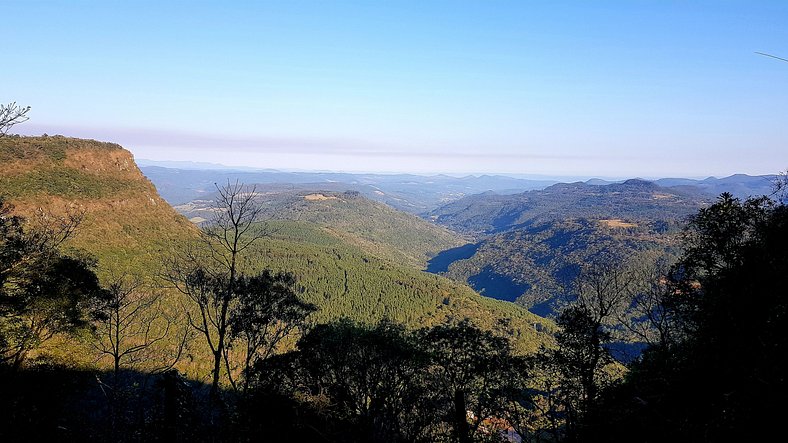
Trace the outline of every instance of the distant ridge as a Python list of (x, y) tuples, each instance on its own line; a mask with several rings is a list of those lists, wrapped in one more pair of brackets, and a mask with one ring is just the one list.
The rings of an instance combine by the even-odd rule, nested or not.
[(473, 235), (485, 235), (519, 228), (523, 225), (579, 218), (602, 218), (659, 220), (664, 214), (669, 214), (670, 218), (681, 218), (690, 214), (715, 198), (697, 188), (689, 187), (662, 187), (653, 182), (640, 179), (631, 179), (623, 182), (600, 185), (594, 185), (581, 182), (555, 184), (544, 189), (508, 195), (478, 195), (468, 196), (440, 207), (429, 214), (430, 219), (455, 231)]
[(535, 189), (541, 189), (557, 182), (546, 180), (530, 180), (490, 175), (457, 177), (446, 175), (382, 174), (359, 174), (330, 172), (292, 172), (269, 170), (248, 171), (220, 169), (176, 169), (157, 166), (142, 166), (142, 171), (154, 183), (161, 194), (171, 205), (177, 205), (201, 198), (215, 191), (214, 184), (237, 180), (247, 184), (258, 184), (260, 189), (279, 189), (286, 187), (293, 189), (314, 189), (321, 186), (326, 190), (339, 192), (356, 191), (368, 198), (384, 203), (394, 208), (415, 214), (422, 214), (443, 204), (467, 196), (491, 190), (499, 194), (510, 194)]
[(142, 159), (137, 159), (136, 162), (139, 167), (159, 167), (175, 169), (192, 170), (214, 170), (237, 171), (254, 171), (277, 172), (282, 172), (275, 169), (256, 168), (241, 166), (228, 166), (223, 164), (206, 162), (180, 161), (165, 161)]

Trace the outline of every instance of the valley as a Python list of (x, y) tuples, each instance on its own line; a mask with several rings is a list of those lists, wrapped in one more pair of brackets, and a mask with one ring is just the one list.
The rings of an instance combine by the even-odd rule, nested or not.
[(788, 1), (637, 1), (212, 1), (3, 1), (4, 46), (0, 102), (0, 442), (602, 443), (770, 441), (781, 434), (788, 387), (788, 87)]
[[(710, 184), (632, 179), (614, 183), (595, 181), (538, 185), (541, 189), (514, 189), (538, 184), (493, 177), (470, 179), (446, 178), (446, 187), (434, 184), (435, 177), (408, 180), (409, 185), (428, 180), (425, 193), (404, 193), (400, 176), (384, 193), (380, 176), (366, 177), (377, 184), (360, 187), (358, 176), (341, 176), (350, 183), (334, 181), (294, 183), (235, 183), (180, 191), (171, 186), (170, 195), (200, 196), (171, 207), (156, 191), (171, 185), (183, 171), (159, 168), (147, 179), (127, 150), (114, 144), (56, 136), (0, 138), (0, 189), (2, 209), (29, 220), (34, 233), (37, 225), (56, 229), (58, 219), (76, 215), (81, 222), (62, 250), (81, 258), (109, 291), (123, 290), (122, 282), (144, 281), (145, 294), (131, 288), (129, 323), (118, 323), (117, 331), (145, 331), (143, 336), (131, 336), (150, 359), (111, 364), (95, 345), (96, 330), (54, 334), (25, 354), (25, 383), (42, 383), (50, 389), (79, 390), (83, 402), (100, 394), (92, 378), (151, 402), (159, 391), (143, 382), (166, 366), (189, 382), (191, 398), (244, 399), (248, 392), (280, 392), (283, 386), (264, 377), (298, 377), (302, 383), (325, 383), (309, 374), (317, 364), (345, 374), (337, 379), (352, 380), (358, 361), (367, 362), (361, 369), (378, 378), (377, 365), (394, 372), (413, 367), (409, 396), (440, 395), (443, 381), (430, 375), (445, 363), (423, 357), (446, 354), (453, 369), (456, 349), (465, 347), (474, 365), (493, 357), (475, 377), (492, 377), (493, 389), (504, 389), (489, 399), (473, 398), (474, 405), (511, 400), (513, 394), (555, 379), (553, 366), (567, 345), (567, 329), (575, 326), (566, 316), (580, 303), (588, 303), (588, 274), (602, 279), (624, 277), (628, 286), (627, 298), (660, 293), (664, 274), (637, 274), (655, 263), (673, 263), (684, 254), (682, 232), (695, 215), (716, 204), (708, 189), (760, 190), (769, 178), (733, 177)], [(232, 246), (227, 234), (236, 231), (242, 247), (233, 259), (239, 285), (250, 278), (292, 279), (288, 292), (308, 308), (303, 328), (291, 330), (277, 340), (265, 358), (246, 351), (257, 363), (252, 367), (234, 336), (219, 356), (200, 339), (217, 340), (221, 317), (204, 317), (222, 312), (218, 303), (225, 292), (211, 292), (210, 285), (222, 282), (222, 270), (185, 275), (186, 292), (167, 276), (185, 260), (210, 252), (222, 268), (222, 250), (204, 249), (211, 241)], [(618, 308), (633, 318), (627, 329), (614, 329), (597, 348), (609, 358), (594, 370), (617, 381), (651, 347), (654, 332), (648, 329), (638, 302)], [(217, 202), (232, 189), (231, 197), (256, 208), (254, 224), (211, 239), (205, 233), (229, 220)], [(105, 435), (99, 419), (69, 411), (51, 411), (52, 416), (89, 425), (89, 435)], [(303, 410), (320, 411), (322, 399), (310, 397), (310, 387), (295, 387), (289, 392)], [(438, 416), (452, 401), (419, 405), (425, 416)], [(232, 406), (243, 414), (276, 408), (281, 399), (256, 406)], [(207, 170), (187, 173), (207, 179), (230, 179), (234, 176)], [(524, 418), (499, 404), (494, 413), (515, 421)], [(212, 406), (181, 412), (204, 421)], [(556, 394), (534, 390), (535, 401), (546, 401)], [(526, 364), (542, 370), (525, 382)], [(236, 317), (244, 299), (237, 299), (227, 312)], [(246, 329), (247, 345), (262, 329)], [(279, 295), (283, 287), (272, 287), (259, 296)], [(44, 392), (34, 391), (35, 404), (46, 403)], [(245, 244), (250, 232), (260, 232), (258, 240)], [(251, 305), (267, 316), (277, 311)], [(12, 235), (2, 247), (16, 248)], [(276, 171), (263, 178), (284, 180)], [(507, 189), (482, 190), (486, 183)], [(193, 429), (205, 431), (213, 426), (204, 424)], [(205, 327), (193, 322), (202, 314)], [(68, 379), (72, 388), (56, 387)], [(238, 382), (253, 383), (241, 391)], [(136, 427), (128, 421), (114, 427)], [(101, 325), (101, 317), (95, 317), (90, 324)], [(98, 417), (112, 417), (111, 408)], [(270, 423), (256, 414), (256, 423)], [(190, 300), (183, 295), (198, 288)], [(597, 266), (604, 272), (587, 274)], [(0, 332), (11, 331), (9, 321)], [(243, 326), (232, 322), (232, 332)], [(258, 317), (268, 329), (267, 317)], [(26, 391), (11, 394), (21, 399)]]
[[(420, 217), (404, 213), (377, 194), (359, 192), (359, 183), (374, 182), (377, 187), (393, 186), (400, 181), (373, 175), (288, 173), (269, 171), (264, 173), (205, 170), (181, 170), (156, 167), (151, 176), (160, 186), (174, 188), (188, 183), (181, 176), (203, 177), (202, 182), (239, 177), (266, 179), (272, 182), (254, 184), (271, 220), (295, 220), (310, 223), (380, 258), (395, 260), (468, 285), (486, 297), (518, 304), (541, 316), (553, 316), (560, 304), (573, 298), (573, 284), (583, 264), (590, 263), (602, 252), (613, 251), (624, 260), (635, 260), (648, 253), (674, 257), (679, 253), (677, 236), (689, 216), (716, 199), (712, 192), (730, 192), (744, 197), (770, 192), (774, 176), (752, 177), (740, 175), (719, 179), (660, 179), (653, 181), (634, 179), (612, 182), (595, 179), (584, 182), (550, 184), (540, 189), (501, 193), (483, 186), (533, 186), (547, 184), (505, 180), (500, 177), (482, 177), (475, 181), (467, 178), (460, 181), (475, 184), (453, 194), (427, 176), (431, 183), (419, 185), (425, 189), (445, 189), (440, 202), (434, 199), (419, 199)], [(174, 206), (180, 213), (198, 223), (209, 218), (210, 198), (204, 197)], [(305, 182), (285, 184), (280, 182), (294, 177)], [(205, 195), (211, 196), (210, 189), (203, 185)], [(408, 176), (411, 184), (419, 184), (418, 180)], [(308, 183), (319, 178), (326, 182)], [(447, 182), (460, 180), (442, 177)], [(468, 195), (473, 190), (482, 192)]]

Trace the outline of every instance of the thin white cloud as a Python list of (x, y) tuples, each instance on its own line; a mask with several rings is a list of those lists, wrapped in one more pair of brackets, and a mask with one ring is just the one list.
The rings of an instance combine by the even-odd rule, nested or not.
[(442, 158), (451, 157), (459, 159), (542, 160), (602, 160), (605, 156), (593, 155), (570, 155), (558, 153), (547, 154), (528, 152), (498, 152), (486, 149), (473, 152), (466, 150), (437, 150), (411, 146), (397, 148), (376, 142), (348, 139), (324, 138), (273, 137), (263, 136), (238, 137), (206, 133), (202, 134), (159, 129), (139, 128), (121, 128), (64, 126), (40, 124), (32, 124), (23, 128), (22, 134), (33, 135), (45, 133), (105, 140), (119, 143), (130, 149), (137, 147), (164, 147), (186, 151), (240, 152), (266, 154), (311, 154), (325, 156), (348, 156), (402, 158)]

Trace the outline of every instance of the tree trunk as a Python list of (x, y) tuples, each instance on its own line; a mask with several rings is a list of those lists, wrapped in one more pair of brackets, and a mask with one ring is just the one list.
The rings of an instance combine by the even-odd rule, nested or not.
[(455, 413), (455, 422), (457, 438), (460, 443), (471, 443), (469, 432), (469, 427), (467, 417), (467, 410), (466, 401), (464, 393), (461, 389), (456, 389), (454, 397)]
[(178, 390), (179, 376), (177, 371), (171, 370), (163, 374), (164, 406), (164, 441), (177, 441), (178, 417)]
[(223, 348), (220, 341), (219, 347), (214, 353), (214, 367), (212, 373), (212, 383), (210, 393), (211, 400), (214, 401), (218, 400), (218, 395), (220, 372), (221, 368), (222, 354)]

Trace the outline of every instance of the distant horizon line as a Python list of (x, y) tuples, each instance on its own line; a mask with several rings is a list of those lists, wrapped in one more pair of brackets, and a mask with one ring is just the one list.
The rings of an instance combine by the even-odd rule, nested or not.
[[(773, 177), (779, 174), (759, 174), (735, 173), (723, 176), (709, 175), (683, 176), (679, 175), (663, 176), (619, 176), (585, 175), (538, 174), (524, 173), (490, 172), (443, 172), (439, 171), (427, 172), (388, 171), (374, 170), (349, 170), (282, 168), (271, 168), (244, 166), (228, 165), (221, 163), (184, 160), (156, 160), (144, 158), (134, 159), (140, 167), (150, 166), (186, 170), (242, 172), (304, 173), (309, 174), (360, 174), (383, 175), (409, 175), (421, 177), (444, 176), (459, 178), (470, 177), (496, 176), (522, 180), (538, 180), (563, 182), (563, 180), (582, 181), (597, 180), (612, 181), (623, 181), (633, 179), (639, 179), (650, 181), (665, 179), (684, 179), (693, 180), (722, 179), (741, 175), (751, 177)], [(182, 167), (164, 165), (179, 165)], [(143, 165), (139, 162), (148, 163)]]
[[(296, 139), (262, 137), (225, 137), (215, 134), (182, 133), (177, 131), (107, 127), (93, 128), (39, 124), (27, 124), (20, 128), (20, 135), (63, 134), (67, 137), (84, 138), (109, 141), (123, 146), (141, 159), (147, 158), (151, 161), (192, 161), (210, 163), (224, 160), (233, 161), (254, 167), (217, 164), (224, 169), (249, 170), (271, 169), (294, 172), (330, 172), (368, 174), (411, 174), (420, 176), (443, 175), (460, 177), (471, 175), (496, 175), (537, 180), (583, 180), (594, 178), (613, 181), (636, 177), (652, 180), (660, 178), (683, 178), (697, 180), (730, 176), (739, 173), (755, 176), (778, 174), (782, 170), (772, 170), (771, 165), (757, 166), (742, 164), (727, 166), (720, 162), (705, 165), (697, 161), (667, 163), (664, 157), (653, 154), (624, 158), (618, 155), (615, 160), (626, 164), (614, 164), (613, 157), (595, 156), (568, 156), (560, 154), (508, 153), (480, 150), (458, 153), (440, 150), (433, 151), (427, 150), (396, 152), (389, 148), (361, 143), (357, 140), (335, 140), (305, 139), (306, 145), (302, 146)], [(339, 149), (347, 141), (351, 146)]]

